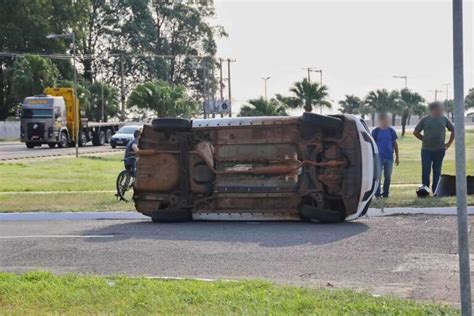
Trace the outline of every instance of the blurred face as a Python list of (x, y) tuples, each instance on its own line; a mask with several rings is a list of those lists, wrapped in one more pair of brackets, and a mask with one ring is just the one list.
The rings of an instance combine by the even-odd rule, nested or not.
[(439, 104), (438, 104), (431, 109), (430, 113), (432, 117), (439, 117), (443, 115), (444, 109), (443, 105)]
[(386, 128), (390, 126), (390, 122), (388, 117), (381, 117), (379, 120), (379, 127), (384, 128)]

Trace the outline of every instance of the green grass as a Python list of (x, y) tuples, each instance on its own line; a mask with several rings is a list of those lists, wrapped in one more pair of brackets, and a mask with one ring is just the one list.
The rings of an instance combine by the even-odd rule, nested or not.
[(148, 315), (152, 314), (195, 315), (295, 315), (299, 314), (330, 315), (453, 315), (460, 313), (451, 307), (431, 304), (422, 304), (411, 301), (385, 297), (374, 297), (367, 293), (359, 293), (348, 290), (319, 290), (276, 285), (261, 281), (249, 281), (229, 282), (223, 281), (209, 282), (190, 280), (164, 280), (122, 277), (102, 277), (69, 275), (57, 276), (44, 272), (31, 272), (20, 275), (0, 273), (0, 314), (34, 315), (57, 314), (77, 315), (106, 314), (119, 314)]
[(24, 194), (12, 193), (5, 194), (0, 192), (0, 211), (5, 212), (19, 212), (42, 211), (56, 212), (65, 211), (130, 211), (134, 210), (134, 206), (133, 202), (126, 203), (117, 200), (114, 195), (114, 192), (73, 192), (69, 193), (63, 192), (49, 194), (33, 193)]
[(0, 192), (14, 192), (18, 191), (22, 192), (53, 191), (85, 191), (108, 190), (114, 190), (116, 177), (123, 168), (122, 154), (115, 154), (113, 155), (91, 156), (86, 156), (78, 158), (66, 158), (48, 159), (16, 163), (0, 163)]

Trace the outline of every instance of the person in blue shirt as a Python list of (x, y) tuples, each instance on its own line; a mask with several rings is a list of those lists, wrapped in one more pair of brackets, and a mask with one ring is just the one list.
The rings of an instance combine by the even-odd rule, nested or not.
[(381, 190), (381, 184), (377, 189), (375, 196), (378, 198), (382, 197), (384, 198), (388, 198), (394, 161), (393, 157), (395, 152), (395, 165), (399, 166), (399, 154), (396, 131), (390, 126), (390, 119), (388, 115), (382, 112), (378, 117), (378, 126), (372, 132), (372, 136), (376, 142), (379, 152), (384, 181), (383, 182), (383, 190)]

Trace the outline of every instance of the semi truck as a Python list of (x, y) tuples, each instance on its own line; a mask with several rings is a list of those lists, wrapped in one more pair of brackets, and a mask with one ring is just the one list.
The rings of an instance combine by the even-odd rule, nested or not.
[[(20, 134), (21, 141), (25, 143), (27, 148), (32, 148), (46, 144), (51, 148), (57, 147), (62, 148), (75, 145), (77, 140), (79, 146), (85, 146), (90, 140), (94, 146), (103, 145), (110, 142), (112, 135), (125, 123), (119, 122), (92, 122), (85, 118), (81, 118), (79, 113), (78, 126), (76, 126), (75, 119), (76, 107), (80, 106), (72, 88), (55, 88), (49, 87), (44, 89), (43, 94), (29, 97), (26, 97), (22, 105)], [(77, 127), (80, 133), (77, 133)]]

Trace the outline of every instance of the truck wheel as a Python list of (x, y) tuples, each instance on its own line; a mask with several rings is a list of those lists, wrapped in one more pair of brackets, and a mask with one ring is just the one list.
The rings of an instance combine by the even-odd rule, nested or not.
[(104, 131), (102, 129), (100, 132), (96, 133), (93, 135), (93, 139), (92, 141), (94, 146), (100, 146), (105, 144), (106, 136)]
[(85, 133), (86, 132), (81, 132), (80, 136), (79, 145), (81, 147), (85, 146), (87, 142), (87, 137)]
[(35, 147), (35, 144), (30, 142), (26, 142), (26, 147), (29, 149), (31, 149)]
[(313, 220), (317, 221), (321, 223), (339, 223), (344, 222), (345, 217), (343, 213), (344, 212), (340, 212), (332, 210), (318, 208), (304, 204), (301, 211), (301, 216), (303, 220), (310, 219), (308, 220)]
[(153, 119), (152, 124), (153, 129), (157, 131), (187, 131), (191, 129), (192, 125), (191, 121), (186, 119), (178, 118), (156, 118), (158, 119)]
[(192, 219), (190, 210), (184, 209), (165, 209), (167, 210), (162, 210), (156, 211), (151, 214), (151, 218), (153, 223), (165, 223), (182, 222), (186, 222), (191, 220)]
[(68, 137), (66, 133), (67, 132), (63, 132), (65, 131), (61, 132), (59, 141), (58, 146), (60, 148), (64, 148), (68, 147), (68, 143), (69, 143)]
[(113, 131), (111, 129), (107, 129), (106, 134), (105, 144), (106, 143), (110, 143), (111, 139), (113, 135)]
[(52, 149), (56, 147), (56, 143), (48, 143), (49, 148), (53, 148)]

